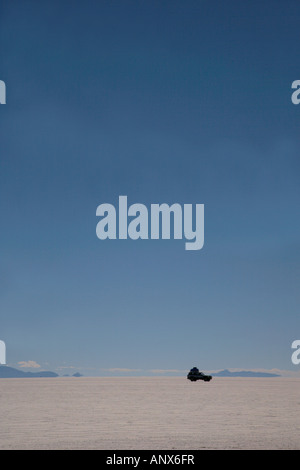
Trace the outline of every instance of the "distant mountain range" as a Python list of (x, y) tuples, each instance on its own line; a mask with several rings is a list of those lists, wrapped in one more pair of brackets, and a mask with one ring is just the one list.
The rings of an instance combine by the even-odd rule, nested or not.
[(215, 373), (211, 373), (210, 375), (218, 377), (280, 377), (280, 375), (278, 374), (264, 372), (248, 371), (240, 371), (232, 372), (226, 369)]
[[(26, 372), (4, 365), (0, 365), (0, 378), (22, 378), (43, 377), (57, 377), (60, 376), (56, 373), (50, 371), (30, 372)], [(77, 373), (72, 376), (76, 377), (80, 377), (82, 375), (78, 373)]]
[[(21, 378), (44, 377), (59, 377), (58, 374), (50, 371), (30, 372), (26, 372), (4, 365), (0, 365), (0, 378)], [(263, 372), (249, 371), (240, 371), (232, 372), (226, 369), (221, 371), (209, 374), (212, 376), (217, 377), (280, 377), (279, 374)], [(72, 377), (81, 377), (82, 375), (78, 372), (74, 374), (73, 373)], [(68, 375), (63, 376), (67, 377)]]
[(7, 366), (4, 365), (0, 366), (0, 378), (16, 378), (37, 377), (56, 377), (59, 375), (57, 374), (49, 371), (31, 372), (26, 372)]

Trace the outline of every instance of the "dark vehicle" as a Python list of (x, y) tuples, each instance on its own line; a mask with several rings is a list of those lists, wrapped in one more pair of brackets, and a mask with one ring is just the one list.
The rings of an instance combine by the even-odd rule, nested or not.
[(187, 376), (187, 379), (191, 381), (203, 380), (203, 381), (207, 382), (211, 380), (212, 378), (213, 377), (209, 375), (205, 375), (202, 371), (201, 373), (197, 367), (193, 367), (189, 372)]

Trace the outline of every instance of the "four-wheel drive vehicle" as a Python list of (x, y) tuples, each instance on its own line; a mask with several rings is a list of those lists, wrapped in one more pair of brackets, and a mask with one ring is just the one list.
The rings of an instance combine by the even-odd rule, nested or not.
[(202, 371), (201, 373), (197, 367), (193, 367), (189, 372), (187, 376), (187, 380), (188, 379), (191, 381), (203, 380), (203, 381), (207, 382), (211, 380), (212, 378), (212, 376), (204, 374)]

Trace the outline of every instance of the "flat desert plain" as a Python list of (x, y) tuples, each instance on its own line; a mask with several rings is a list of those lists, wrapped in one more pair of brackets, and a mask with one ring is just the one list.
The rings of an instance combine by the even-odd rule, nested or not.
[(199, 382), (191, 383), (184, 377), (172, 377), (64, 378), (50, 378), (0, 379), (1, 408), (0, 415), (0, 449), (70, 449), (141, 450), (252, 449), (300, 449), (300, 379), (290, 378), (215, 378), (209, 383)]

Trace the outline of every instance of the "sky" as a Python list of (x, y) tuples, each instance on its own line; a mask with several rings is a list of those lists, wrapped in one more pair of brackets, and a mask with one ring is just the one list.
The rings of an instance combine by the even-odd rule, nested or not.
[[(194, 365), (205, 371), (225, 369), (300, 371), (291, 361), (291, 343), (300, 337), (299, 295), (300, 241), (299, 205), (300, 199), (300, 107), (291, 102), (291, 83), (300, 78), (298, 53), (300, 3), (296, 0), (274, 1), (205, 0), (167, 1), (115, 0), (111, 1), (19, 0), (12, 2), (0, 1), (0, 79), (6, 83), (6, 105), (0, 106), (0, 337), (7, 347), (7, 366), (57, 371), (60, 375), (79, 371), (85, 375), (112, 375), (183, 374)], [(118, 206), (119, 195), (127, 195), (129, 204), (205, 204), (205, 243), (200, 251), (186, 251), (183, 240), (99, 240), (96, 235), (96, 208), (104, 202)]]

